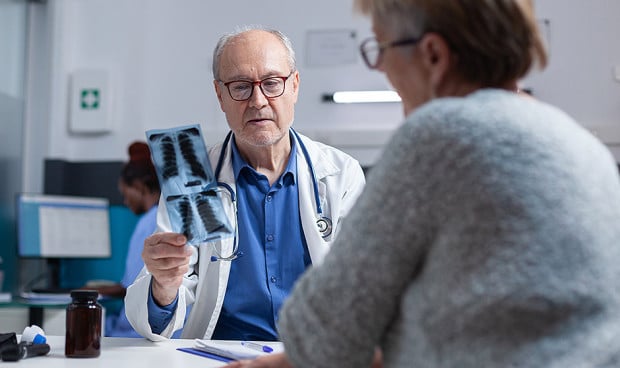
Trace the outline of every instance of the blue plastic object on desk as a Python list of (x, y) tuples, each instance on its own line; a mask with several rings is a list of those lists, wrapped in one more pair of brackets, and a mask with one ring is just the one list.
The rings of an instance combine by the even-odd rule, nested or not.
[(221, 356), (207, 352), (194, 348), (177, 348), (177, 350), (201, 356), (220, 361), (225, 362), (231, 362), (235, 360), (233, 359)]

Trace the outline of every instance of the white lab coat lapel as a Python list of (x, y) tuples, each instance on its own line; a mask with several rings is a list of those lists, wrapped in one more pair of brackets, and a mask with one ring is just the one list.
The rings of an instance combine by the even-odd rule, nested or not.
[[(317, 212), (317, 207), (315, 198), (312, 174), (302, 150), (298, 144), (297, 155), (297, 174), (299, 189), (299, 203), (301, 222), (311, 259), (313, 264), (320, 264), (329, 250), (330, 242), (324, 240), (319, 230), (316, 222), (319, 218)], [(338, 170), (335, 166), (327, 164), (331, 162), (327, 157), (323, 157), (321, 152), (315, 149), (314, 143), (305, 137), (300, 135), (302, 142), (306, 148), (310, 157), (310, 161), (314, 163), (314, 170), (319, 186), (319, 194), (320, 200), (324, 203), (327, 195), (325, 183), (321, 180), (326, 176)], [(327, 216), (331, 217), (330, 213), (323, 213)]]

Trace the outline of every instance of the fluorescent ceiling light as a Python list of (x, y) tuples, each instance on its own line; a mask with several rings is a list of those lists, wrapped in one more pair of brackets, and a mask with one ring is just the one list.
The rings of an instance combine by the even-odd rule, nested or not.
[(330, 99), (335, 103), (365, 103), (388, 102), (400, 102), (401, 100), (398, 94), (394, 91), (385, 90), (387, 91), (344, 91), (334, 92)]

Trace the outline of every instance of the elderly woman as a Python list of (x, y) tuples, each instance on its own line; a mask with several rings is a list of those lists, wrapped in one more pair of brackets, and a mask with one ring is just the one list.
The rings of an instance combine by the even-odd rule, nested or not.
[(245, 363), (252, 367), (369, 367), (376, 347), (382, 350), (384, 367), (591, 367), (620, 365), (620, 185), (614, 160), (606, 148), (568, 116), (552, 106), (516, 93), (517, 81), (526, 74), (534, 62), (544, 66), (546, 59), (530, 0), (356, 0), (356, 6), (371, 17), (375, 38), (365, 41), (360, 49), (368, 66), (383, 71), (402, 98), (407, 119), (395, 134), (370, 176), (365, 191), (350, 214), (325, 262), (304, 274), (280, 314), (279, 332), (287, 353)]

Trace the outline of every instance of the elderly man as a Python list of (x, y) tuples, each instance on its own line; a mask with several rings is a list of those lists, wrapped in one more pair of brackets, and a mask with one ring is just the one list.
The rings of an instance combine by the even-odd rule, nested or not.
[[(188, 246), (183, 235), (170, 232), (170, 223), (164, 206), (160, 206), (157, 232), (145, 241), (143, 253), (145, 268), (128, 290), (125, 298), (128, 319), (140, 334), (151, 340), (159, 340), (170, 337), (176, 330), (183, 328), (183, 338), (243, 340), (277, 340), (278, 311), (296, 280), (310, 265), (320, 263), (329, 249), (343, 218), (352, 207), (366, 182), (360, 164), (347, 154), (298, 134), (291, 128), (300, 81), (290, 40), (279, 31), (256, 28), (247, 28), (221, 37), (214, 51), (213, 65), (214, 85), (221, 108), (225, 113), (231, 132), (224, 142), (209, 149), (209, 157), (218, 181), (232, 190), (221, 198), (227, 208), (235, 208), (230, 204), (236, 200), (236, 211), (228, 211), (231, 222), (236, 225), (239, 234), (233, 239), (225, 239), (196, 247)], [(216, 250), (234, 248), (232, 242), (238, 242), (238, 253), (225, 257)], [(190, 305), (192, 309), (186, 320), (186, 309)]]

